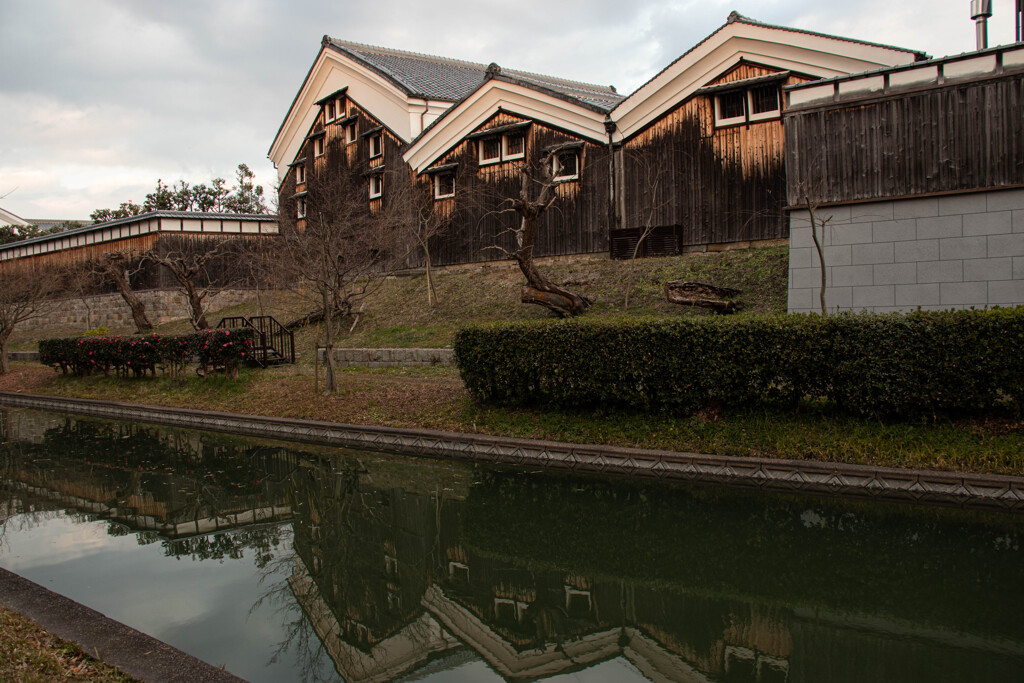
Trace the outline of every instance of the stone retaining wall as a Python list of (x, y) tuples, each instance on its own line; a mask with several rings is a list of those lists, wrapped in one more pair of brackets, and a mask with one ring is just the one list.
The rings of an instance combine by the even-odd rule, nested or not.
[[(336, 363), (349, 366), (378, 367), (411, 366), (454, 365), (454, 349), (446, 348), (335, 348), (333, 356)], [(318, 357), (320, 362), (324, 362), (324, 348), (318, 348)]]
[[(20, 331), (51, 327), (79, 328), (82, 332), (102, 326), (112, 329), (135, 328), (130, 309), (118, 293), (63, 299), (50, 315), (29, 321), (19, 326)], [(136, 293), (145, 305), (147, 317), (155, 325), (189, 317), (185, 296), (176, 290), (145, 290)], [(225, 290), (204, 300), (206, 310), (220, 309), (250, 301), (256, 296), (253, 290), (244, 289), (240, 290)]]
[(645, 478), (718, 484), (776, 491), (852, 497), (1024, 512), (1024, 477), (905, 469), (823, 462), (711, 455), (598, 445), (588, 445), (440, 431), (346, 424), (98, 401), (0, 392), (0, 405), (89, 415), (120, 420), (161, 424), (297, 442), (426, 457), (455, 459), (485, 464)]

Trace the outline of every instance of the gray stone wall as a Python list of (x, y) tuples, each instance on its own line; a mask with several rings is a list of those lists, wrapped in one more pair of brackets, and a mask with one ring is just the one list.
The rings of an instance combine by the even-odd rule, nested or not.
[[(80, 332), (97, 328), (102, 325), (113, 331), (128, 328), (135, 329), (129, 307), (117, 293), (62, 300), (50, 314), (42, 318), (34, 319), (18, 327), (19, 331), (43, 328), (66, 328)], [(148, 290), (136, 292), (144, 304), (149, 320), (155, 325), (181, 319), (187, 319), (188, 311), (185, 296), (176, 290)], [(220, 309), (246, 302), (255, 298), (254, 290), (225, 290), (204, 300), (207, 311)], [(209, 321), (214, 326), (219, 319)]]
[[(881, 312), (975, 308), (1024, 304), (1024, 189), (1014, 189), (819, 208), (817, 218), (831, 218), (824, 232), (824, 257), (827, 277), (826, 302), (829, 311), (845, 310)], [(788, 312), (815, 312), (819, 310), (820, 268), (806, 209), (791, 212)]]

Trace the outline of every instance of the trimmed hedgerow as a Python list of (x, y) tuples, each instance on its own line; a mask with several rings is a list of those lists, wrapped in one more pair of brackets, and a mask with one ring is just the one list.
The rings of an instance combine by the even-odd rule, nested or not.
[(204, 369), (222, 369), (227, 373), (236, 374), (239, 365), (255, 358), (256, 330), (244, 328), (232, 330), (205, 330), (185, 335), (160, 335), (99, 337), (93, 336), (70, 338), (46, 339), (39, 342), (40, 361), (67, 374), (85, 376), (101, 372), (108, 375), (112, 370), (123, 376), (155, 374), (158, 365), (174, 374), (182, 372), (189, 361), (195, 357)]
[(871, 314), (704, 317), (680, 319), (567, 320), (475, 326), (459, 330), (455, 342), (456, 361), (466, 386), (481, 399), (513, 405), (610, 406), (688, 414), (706, 407), (742, 408), (771, 403), (794, 403), (805, 398), (824, 399), (853, 415), (914, 417), (982, 411), (1008, 402), (1024, 404), (1024, 368), (1018, 357), (1024, 344), (1024, 308), (983, 311), (916, 312), (909, 314)]

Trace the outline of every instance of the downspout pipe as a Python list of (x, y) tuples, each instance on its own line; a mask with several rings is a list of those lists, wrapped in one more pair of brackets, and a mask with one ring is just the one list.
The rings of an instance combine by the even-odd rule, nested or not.
[(608, 138), (607, 147), (608, 151), (609, 179), (608, 217), (609, 235), (609, 249), (611, 248), (610, 243), (610, 231), (619, 227), (617, 223), (618, 212), (617, 210), (617, 200), (615, 179), (616, 173), (615, 155), (613, 139), (613, 135), (617, 128), (615, 122), (611, 120), (610, 116), (606, 116), (605, 123), (605, 128)]

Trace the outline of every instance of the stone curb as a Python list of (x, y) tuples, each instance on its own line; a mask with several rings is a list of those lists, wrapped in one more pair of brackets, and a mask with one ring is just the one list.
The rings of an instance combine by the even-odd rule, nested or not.
[(488, 464), (727, 485), (786, 492), (819, 494), (1024, 512), (1024, 477), (893, 468), (837, 463), (712, 455), (535, 440), (451, 432), (349, 424), (193, 410), (102, 401), (0, 392), (0, 405), (161, 424), (297, 442), (437, 458), (448, 458)]
[[(450, 348), (334, 348), (333, 355), (336, 363), (348, 366), (381, 367), (404, 366), (425, 366), (434, 365), (449, 366), (454, 365), (454, 351)], [(320, 346), (317, 351), (319, 361), (323, 363), (325, 356), (324, 349)]]
[(198, 659), (154, 638), (0, 567), (0, 605), (32, 620), (57, 637), (75, 643), (85, 652), (124, 673), (146, 682), (188, 683), (192, 682), (229, 683), (244, 683), (244, 680)]

